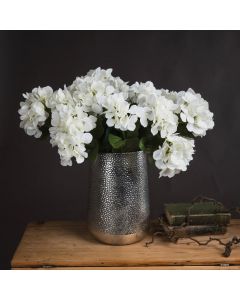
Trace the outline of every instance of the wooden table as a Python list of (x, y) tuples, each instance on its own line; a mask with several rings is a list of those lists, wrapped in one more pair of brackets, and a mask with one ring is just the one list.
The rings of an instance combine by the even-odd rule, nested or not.
[[(43, 223), (32, 223), (28, 225), (20, 243), (11, 262), (12, 269), (236, 269), (240, 270), (240, 245), (236, 246), (229, 258), (222, 257), (223, 247), (216, 242), (213, 242), (206, 246), (199, 246), (190, 240), (184, 239), (179, 240), (177, 244), (169, 242), (163, 238), (157, 237), (154, 243), (145, 248), (145, 242), (151, 240), (150, 236), (146, 237), (143, 241), (127, 246), (111, 246), (100, 243), (93, 238), (88, 232), (85, 224), (75, 221), (52, 221)], [(226, 241), (235, 235), (240, 237), (240, 220), (232, 220), (230, 225), (226, 234), (218, 237)], [(198, 240), (206, 240), (208, 237), (198, 237)]]

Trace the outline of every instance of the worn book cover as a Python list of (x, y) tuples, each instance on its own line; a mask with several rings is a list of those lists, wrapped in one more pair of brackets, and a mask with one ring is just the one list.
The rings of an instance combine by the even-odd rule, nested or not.
[(174, 226), (179, 226), (185, 223), (188, 225), (220, 225), (225, 226), (230, 223), (231, 215), (227, 209), (223, 205), (213, 202), (198, 202), (194, 203), (173, 203), (164, 205), (164, 212), (169, 225)]
[(184, 226), (186, 227), (178, 226), (169, 226), (170, 231), (171, 229), (180, 237), (185, 237), (203, 235), (210, 235), (225, 234), (227, 230), (227, 227), (225, 226), (213, 225), (192, 225), (188, 226)]

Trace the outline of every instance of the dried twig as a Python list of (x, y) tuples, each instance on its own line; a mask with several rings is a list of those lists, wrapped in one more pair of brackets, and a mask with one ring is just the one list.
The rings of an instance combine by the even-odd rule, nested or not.
[(201, 242), (196, 239), (191, 237), (187, 237), (187, 239), (189, 239), (195, 242), (199, 245), (201, 246), (205, 246), (209, 244), (210, 242), (214, 241), (218, 241), (219, 243), (220, 244), (224, 246), (227, 245), (220, 240), (221, 239), (209, 237), (209, 239), (207, 241)]
[(234, 236), (231, 240), (226, 243), (222, 242), (223, 241), (217, 238), (214, 238), (210, 237), (207, 241), (203, 242), (198, 241), (198, 240), (191, 237), (186, 238), (189, 239), (195, 242), (200, 246), (205, 246), (209, 244), (209, 243), (213, 241), (217, 241), (220, 245), (225, 246), (225, 249), (223, 255), (224, 257), (228, 257), (230, 256), (234, 245), (240, 244), (240, 238)]
[(154, 243), (155, 236), (159, 235), (163, 235), (163, 232), (161, 231), (156, 231), (158, 232), (154, 232), (152, 235), (152, 237), (151, 241), (145, 243), (145, 247), (147, 247), (151, 244)]
[[(179, 231), (177, 234), (174, 229), (170, 229), (168, 225), (165, 222), (163, 218), (159, 218), (157, 222), (153, 222), (151, 231), (152, 233), (152, 237), (151, 241), (144, 243), (147, 248), (150, 244), (154, 243), (155, 237), (160, 235), (163, 236), (167, 237), (171, 242), (175, 242), (175, 243), (180, 239), (182, 238), (191, 240), (198, 244), (200, 246), (206, 246), (213, 241), (216, 241), (221, 245), (225, 247), (224, 249), (223, 256), (228, 258), (231, 254), (233, 247), (238, 244), (240, 245), (240, 236), (239, 238), (235, 236), (232, 239), (225, 243), (220, 239), (211, 237), (210, 236), (208, 240), (202, 242), (190, 236), (187, 236), (179, 235)], [(155, 227), (155, 232), (154, 230)]]

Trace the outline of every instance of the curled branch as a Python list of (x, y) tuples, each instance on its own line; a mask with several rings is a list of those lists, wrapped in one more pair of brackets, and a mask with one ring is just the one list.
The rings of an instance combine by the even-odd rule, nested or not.
[(145, 247), (147, 247), (151, 244), (154, 243), (155, 236), (159, 235), (163, 235), (163, 232), (161, 231), (156, 231), (158, 232), (154, 232), (152, 235), (152, 237), (151, 241), (145, 243)]
[(203, 242), (198, 241), (198, 240), (191, 237), (187, 237), (187, 239), (189, 239), (195, 242), (200, 246), (205, 246), (209, 244), (210, 242), (215, 241), (216, 241), (221, 245), (225, 247), (223, 254), (224, 257), (228, 257), (230, 256), (234, 245), (240, 244), (240, 238), (234, 236), (231, 240), (226, 243), (222, 242), (220, 239), (216, 238), (212, 238), (210, 237), (207, 241)]
[[(152, 239), (148, 242), (145, 243), (145, 247), (147, 247), (151, 244), (154, 243), (155, 237), (160, 235), (163, 236), (167, 237), (171, 242), (175, 242), (176, 243), (179, 239), (183, 239), (182, 238), (191, 240), (196, 243), (200, 246), (206, 246), (210, 243), (214, 241), (216, 241), (222, 246), (224, 246), (224, 250), (223, 255), (224, 257), (228, 257), (230, 256), (234, 246), (236, 245), (240, 245), (240, 237), (234, 236), (233, 235), (232, 239), (225, 243), (220, 239), (211, 237), (210, 236), (208, 240), (202, 242), (194, 238), (179, 231), (175, 231), (174, 228), (170, 228), (166, 223), (163, 218), (159, 218), (157, 221), (152, 223), (152, 227), (150, 232), (152, 232)], [(180, 228), (185, 226), (184, 223)]]

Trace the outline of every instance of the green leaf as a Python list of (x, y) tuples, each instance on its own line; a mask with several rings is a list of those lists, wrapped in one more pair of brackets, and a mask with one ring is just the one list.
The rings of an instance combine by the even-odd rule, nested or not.
[(138, 151), (139, 149), (139, 138), (135, 137), (127, 139), (126, 138), (126, 143), (124, 147), (123, 146), (123, 151), (126, 152), (131, 152)]
[(99, 152), (106, 153), (107, 153), (111, 152), (112, 148), (108, 140), (108, 136), (110, 131), (110, 128), (106, 126), (105, 125), (104, 133), (100, 140), (99, 141)]
[(181, 136), (190, 138), (194, 138), (194, 136), (191, 132), (190, 133), (186, 127), (187, 123), (182, 122), (181, 121), (178, 125), (177, 131), (179, 132)]
[(145, 142), (146, 138), (144, 137), (142, 137), (139, 142), (139, 146), (140, 150), (145, 151)]
[(97, 140), (93, 139), (91, 143), (87, 145), (86, 144), (86, 148), (88, 153), (88, 158), (93, 161), (95, 160), (99, 151), (99, 144)]
[(110, 133), (108, 137), (108, 140), (110, 144), (114, 149), (118, 149), (122, 147), (126, 144), (126, 140), (124, 140), (120, 137)]
[(136, 124), (136, 127), (134, 131), (125, 131), (126, 138), (128, 139), (135, 138), (139, 136), (139, 132), (140, 124), (139, 119)]
[(151, 142), (153, 142), (146, 137), (142, 137), (139, 142), (139, 148), (143, 151), (147, 153), (149, 153), (153, 152), (153, 146)]
[(97, 157), (99, 150), (99, 146), (97, 142), (96, 145), (94, 148), (90, 149), (89, 154), (88, 152), (88, 157), (90, 160), (95, 161)]
[(104, 132), (103, 120), (102, 116), (99, 116), (96, 123), (96, 128), (94, 128), (91, 132), (93, 136), (95, 139), (99, 139), (103, 136)]

